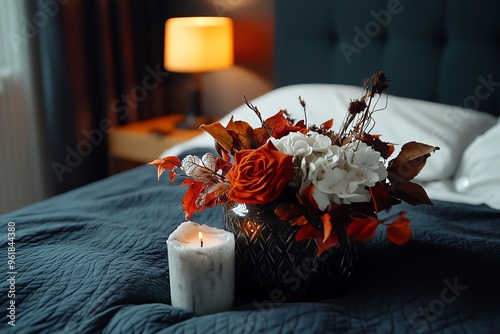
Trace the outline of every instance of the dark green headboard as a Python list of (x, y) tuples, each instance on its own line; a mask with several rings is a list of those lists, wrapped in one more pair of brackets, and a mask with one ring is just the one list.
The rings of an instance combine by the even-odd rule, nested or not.
[(500, 115), (500, 0), (393, 0), (387, 1), (361, 0), (276, 0), (275, 71), (275, 87), (299, 83), (331, 83), (361, 85), (364, 78), (381, 69), (393, 80), (388, 93), (401, 96), (433, 101), (466, 107)]

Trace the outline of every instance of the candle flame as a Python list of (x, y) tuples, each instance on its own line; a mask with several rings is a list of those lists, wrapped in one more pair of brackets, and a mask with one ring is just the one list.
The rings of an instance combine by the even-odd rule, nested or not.
[(200, 246), (203, 247), (203, 239), (202, 241), (203, 235), (201, 231), (198, 233), (198, 235), (200, 242)]

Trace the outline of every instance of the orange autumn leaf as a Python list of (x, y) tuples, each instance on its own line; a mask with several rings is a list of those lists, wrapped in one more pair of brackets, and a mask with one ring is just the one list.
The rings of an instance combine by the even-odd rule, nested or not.
[(302, 226), (308, 223), (309, 222), (308, 218), (304, 215), (302, 215), (298, 217), (290, 220), (289, 223), (293, 226)]
[[(154, 165), (157, 169), (157, 173), (158, 179), (159, 180), (164, 171), (168, 169), (174, 169), (181, 166), (181, 162), (179, 158), (175, 156), (169, 156), (162, 158), (158, 158), (147, 164)], [(171, 180), (172, 178), (172, 173), (170, 176)]]
[[(329, 227), (324, 228), (329, 229), (328, 235), (325, 239), (325, 232), (322, 232), (314, 228), (314, 226), (310, 224), (304, 226), (298, 230), (295, 237), (295, 241), (301, 241), (307, 239), (316, 239), (318, 250), (317, 257), (321, 256), (322, 253), (338, 244), (338, 236), (331, 232), (331, 222)], [(328, 214), (324, 214), (328, 216), (322, 217), (323, 222), (328, 221), (325, 225), (328, 225), (330, 216)]]
[(421, 170), (425, 165), (427, 158), (434, 152), (440, 148), (416, 142), (415, 141), (404, 144), (398, 156), (389, 162), (387, 170), (389, 180), (394, 184), (400, 182), (411, 181), (414, 177), (418, 175)]
[(169, 174), (169, 178), (172, 184), (174, 184), (175, 180), (175, 178), (177, 175), (176, 171), (174, 170), (176, 169), (172, 169)]
[(295, 128), (305, 129), (307, 128), (304, 120), (300, 120), (295, 124)]
[(324, 129), (328, 130), (332, 128), (333, 124), (333, 118), (329, 120), (328, 120), (321, 124), (321, 128)]
[(314, 228), (314, 226), (310, 225), (305, 225), (298, 230), (295, 236), (295, 241), (301, 241), (306, 239), (310, 239), (323, 236), (322, 235), (322, 233)]
[(233, 137), (229, 133), (225, 127), (219, 122), (217, 122), (207, 125), (201, 125), (200, 128), (211, 135), (217, 143), (219, 143), (222, 148), (229, 152), (233, 152)]
[(317, 237), (317, 241), (318, 247), (317, 257), (321, 256), (322, 253), (335, 246), (338, 244), (338, 239), (337, 235), (333, 234), (329, 234), (331, 235), (324, 241)]
[(389, 240), (398, 245), (402, 245), (412, 239), (412, 231), (409, 225), (410, 219), (405, 217), (406, 212), (401, 212), (399, 217), (395, 219), (395, 221), (387, 227), (386, 233)]
[(326, 213), (324, 213), (321, 217), (321, 219), (323, 223), (323, 228), (324, 236), (322, 242), (325, 243), (326, 241), (330, 236), (332, 229), (332, 224), (330, 220), (330, 214)]
[(353, 219), (350, 223), (347, 228), (347, 233), (350, 239), (354, 241), (367, 242), (373, 238), (376, 232), (377, 226), (382, 222), (377, 219), (372, 217), (368, 217), (366, 218), (359, 218)]
[(285, 111), (281, 110), (274, 115), (268, 118), (264, 121), (265, 126), (270, 129), (272, 129), (274, 128), (279, 124), (283, 122), (287, 122), (287, 120), (284, 115), (284, 112)]
[(264, 121), (264, 123), (265, 127), (273, 132), (274, 132), (277, 127), (283, 128), (282, 127), (286, 124), (287, 124), (291, 125), (285, 117), (282, 109), (275, 114)]
[(198, 206), (200, 195), (203, 193), (204, 189), (209, 184), (198, 181), (190, 179), (185, 179), (181, 185), (182, 186), (187, 185), (188, 189), (182, 201), (182, 207), (185, 214), (185, 219), (189, 219), (193, 214), (204, 209), (206, 206)]
[(291, 132), (298, 131), (302, 128), (300, 124), (295, 125), (295, 126), (291, 123), (289, 119), (285, 117), (285, 110), (280, 110), (279, 112), (264, 121), (264, 125), (267, 130), (271, 132), (272, 136), (277, 139), (279, 139), (284, 136), (285, 136)]
[(305, 215), (306, 211), (304, 206), (296, 204), (286, 203), (280, 203), (275, 208), (274, 212), (282, 221), (287, 221), (293, 226), (295, 225), (300, 226), (304, 225), (308, 223), (308, 221)]

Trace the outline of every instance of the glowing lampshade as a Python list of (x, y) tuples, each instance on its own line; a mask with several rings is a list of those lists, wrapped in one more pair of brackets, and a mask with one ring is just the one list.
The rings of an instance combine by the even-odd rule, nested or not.
[(164, 65), (165, 69), (172, 72), (181, 72), (196, 73), (223, 69), (233, 65), (233, 28), (232, 19), (225, 17), (179, 17), (168, 19), (165, 24), (165, 42)]

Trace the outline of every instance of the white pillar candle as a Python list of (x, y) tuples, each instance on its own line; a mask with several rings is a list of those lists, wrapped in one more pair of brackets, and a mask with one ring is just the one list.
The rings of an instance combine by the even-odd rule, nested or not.
[[(235, 246), (234, 235), (227, 231), (189, 221), (181, 224), (169, 237), (167, 241), (170, 281), (170, 286), (172, 306), (182, 308), (198, 315), (210, 314), (222, 311), (230, 310), (233, 306), (234, 292), (234, 278)], [(198, 232), (202, 233), (202, 245)]]

